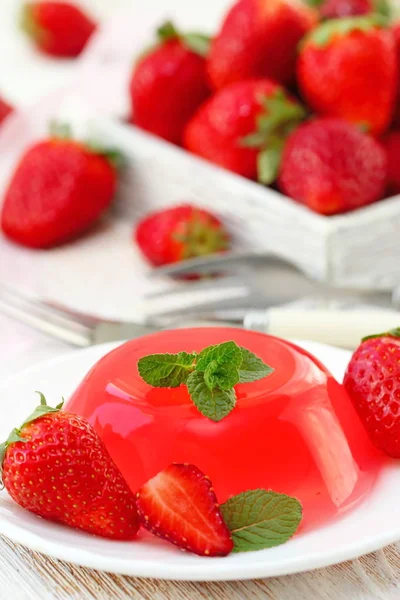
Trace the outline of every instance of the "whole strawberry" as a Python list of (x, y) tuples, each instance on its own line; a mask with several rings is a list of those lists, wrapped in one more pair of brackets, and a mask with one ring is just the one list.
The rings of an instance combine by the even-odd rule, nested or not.
[(230, 247), (230, 238), (221, 221), (215, 216), (207, 211), (188, 205), (182, 205), (152, 213), (138, 223), (135, 232), (136, 241), (141, 251), (153, 266), (158, 266), (226, 250)]
[(250, 179), (258, 179), (264, 183), (272, 183), (275, 177), (280, 155), (286, 137), (305, 117), (305, 112), (302, 106), (287, 95), (279, 85), (269, 79), (251, 79), (229, 85), (220, 91), (200, 108), (185, 130), (184, 145), (188, 150), (214, 163)]
[(7, 116), (11, 113), (13, 109), (12, 108), (3, 98), (0, 98), (0, 124), (4, 121)]
[(307, 102), (315, 112), (323, 115), (341, 117), (368, 128), (371, 133), (378, 134), (386, 130), (391, 122), (395, 106), (398, 71), (394, 39), (392, 31), (383, 26), (381, 17), (376, 15), (327, 21), (309, 34), (301, 47), (297, 68), (299, 87)]
[(353, 355), (347, 368), (344, 380), (344, 385), (373, 443), (391, 457), (400, 458), (400, 334), (400, 329), (395, 329), (385, 333), (373, 336), (366, 337)]
[(196, 466), (185, 464), (172, 464), (145, 484), (138, 492), (136, 501), (138, 512), (144, 527), (157, 536), (165, 539), (181, 548), (203, 556), (225, 556), (233, 550), (233, 543), (230, 532), (224, 521), (210, 480)]
[(1, 226), (4, 233), (12, 240), (22, 245), (35, 248), (46, 248), (55, 246), (74, 238), (89, 228), (111, 204), (116, 190), (117, 170), (112, 161), (116, 157), (114, 152), (107, 153), (71, 139), (52, 137), (34, 145), (25, 153), (16, 169), (6, 192), (1, 217)]
[(190, 34), (184, 35), (178, 32), (171, 23), (166, 23), (158, 31), (158, 44), (143, 56), (136, 65), (131, 79), (130, 88), (132, 115), (132, 122), (142, 128), (175, 144), (181, 144), (184, 127), (196, 110), (200, 106), (210, 93), (206, 78), (205, 63), (205, 56), (208, 49), (209, 41), (207, 37), (199, 34)]
[(23, 9), (22, 22), (23, 28), (39, 50), (47, 54), (57, 57), (76, 57), (81, 53), (96, 28), (96, 23), (82, 11), (77, 5), (66, 2), (39, 0), (26, 3)]
[(212, 84), (216, 90), (234, 82), (253, 77), (268, 77), (284, 84), (291, 84), (294, 79), (298, 43), (307, 32), (314, 27), (317, 21), (317, 13), (300, 0), (238, 0), (229, 11), (225, 18), (220, 31), (212, 43), (208, 61), (208, 73)]
[(282, 192), (319, 213), (329, 215), (345, 212), (375, 202), (383, 197), (386, 182), (387, 162), (384, 150), (378, 142), (345, 120), (325, 117), (313, 120), (300, 126), (288, 139), (281, 162), (278, 184)]
[(391, 131), (381, 141), (386, 152), (388, 164), (387, 191), (389, 195), (395, 195), (400, 193), (400, 131)]
[(135, 498), (96, 432), (85, 418), (61, 411), (62, 404), (55, 408), (48, 407), (44, 397), (41, 393), (41, 403), (19, 429), (14, 429), (5, 443), (0, 446), (1, 478), (10, 496), (22, 507), (48, 520), (63, 523), (71, 527), (104, 537), (125, 540), (134, 538), (139, 528), (139, 520), (135, 505)]

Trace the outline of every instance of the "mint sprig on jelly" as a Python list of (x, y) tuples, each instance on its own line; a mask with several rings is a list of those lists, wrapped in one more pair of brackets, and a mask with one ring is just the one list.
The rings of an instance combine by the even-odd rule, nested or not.
[(138, 363), (139, 374), (145, 382), (154, 387), (169, 388), (176, 388), (183, 384), (187, 385), (190, 397), (201, 414), (214, 421), (219, 421), (228, 415), (236, 405), (236, 393), (234, 387), (239, 383), (249, 383), (265, 378), (273, 372), (273, 368), (263, 362), (263, 360), (247, 349), (240, 347), (233, 341), (229, 341), (205, 348), (200, 353), (156, 354), (146, 356), (140, 359)]

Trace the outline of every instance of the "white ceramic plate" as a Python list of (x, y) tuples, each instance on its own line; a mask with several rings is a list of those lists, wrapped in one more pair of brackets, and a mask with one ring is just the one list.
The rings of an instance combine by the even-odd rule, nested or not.
[[(400, 495), (400, 469), (396, 463), (388, 462), (370, 496), (355, 510), (344, 517), (312, 532), (297, 536), (285, 545), (263, 551), (232, 555), (225, 558), (203, 558), (181, 552), (164, 542), (146, 536), (139, 542), (113, 542), (74, 531), (65, 527), (47, 522), (19, 508), (3, 490), (0, 495), (0, 533), (17, 542), (48, 555), (83, 566), (127, 575), (177, 580), (235, 580), (275, 576), (313, 569), (355, 558), (400, 539), (400, 513), (398, 509), (398, 499)], [(0, 422), (0, 438), (4, 438), (9, 432), (32, 408), (34, 390), (41, 389), (52, 402), (70, 394), (90, 367), (102, 356), (116, 346), (108, 344), (73, 353), (30, 369), (7, 381), (0, 390), (3, 407)], [(335, 376), (340, 379), (350, 356), (348, 352), (316, 343), (304, 342), (303, 346), (312, 352), (329, 367)]]

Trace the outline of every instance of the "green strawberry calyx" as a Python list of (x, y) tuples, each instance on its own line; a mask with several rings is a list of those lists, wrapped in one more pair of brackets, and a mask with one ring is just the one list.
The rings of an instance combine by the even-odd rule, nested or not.
[[(120, 150), (114, 147), (107, 147), (97, 141), (88, 139), (82, 142), (82, 146), (92, 153), (103, 157), (118, 171), (122, 170), (126, 164), (126, 157)], [(64, 141), (74, 140), (73, 132), (71, 127), (68, 123), (52, 120), (49, 125), (49, 132), (52, 139)], [(80, 142), (76, 140), (78, 144)]]
[(45, 396), (40, 392), (36, 392), (40, 397), (40, 403), (19, 428), (14, 428), (5, 442), (0, 445), (0, 484), (2, 484), (2, 466), (8, 447), (17, 442), (27, 442), (26, 438), (22, 437), (21, 434), (25, 426), (42, 417), (48, 414), (59, 412), (62, 408), (64, 404), (64, 398), (62, 402), (55, 407), (50, 407), (47, 403)]
[(287, 138), (307, 116), (305, 108), (297, 102), (291, 99), (281, 87), (274, 94), (269, 97), (262, 95), (259, 101), (264, 110), (259, 114), (256, 120), (256, 131), (242, 138), (241, 145), (247, 147), (260, 149), (258, 156), (258, 178), (261, 183), (268, 185), (274, 182), (277, 176), (285, 143)]
[(387, 17), (382, 14), (373, 13), (363, 16), (358, 16), (341, 18), (328, 20), (323, 23), (310, 32), (300, 43), (300, 50), (310, 42), (314, 45), (321, 47), (327, 46), (334, 38), (346, 36), (354, 31), (367, 32), (374, 28), (384, 28), (388, 26), (389, 22)]
[(391, 19), (392, 15), (392, 12), (390, 3), (386, 0), (375, 0), (372, 2), (373, 8), (373, 12), (377, 14), (387, 18), (387, 19)]
[[(391, 8), (388, 0), (372, 0), (371, 5), (371, 9), (368, 13), (369, 15), (374, 14), (382, 15), (389, 18), (391, 17)], [(306, 0), (306, 4), (312, 7), (317, 8), (321, 8), (324, 4), (324, 0)]]
[(20, 15), (19, 22), (21, 30), (27, 34), (31, 39), (40, 44), (44, 44), (48, 40), (50, 36), (48, 32), (42, 27), (39, 24), (35, 18), (34, 13), (34, 6), (28, 3), (23, 6), (21, 10)]
[(362, 342), (372, 339), (375, 339), (385, 337), (391, 337), (400, 338), (400, 327), (397, 327), (382, 333), (369, 335), (362, 338)]
[(309, 6), (314, 7), (312, 8), (317, 8), (321, 7), (322, 4), (323, 6), (324, 0), (305, 0), (305, 3)]
[(212, 222), (199, 211), (194, 210), (188, 222), (179, 225), (177, 229), (173, 234), (173, 239), (182, 245), (182, 254), (181, 259), (188, 259), (207, 255), (218, 252), (222, 252), (229, 249), (230, 243), (229, 236), (222, 226)]
[(207, 56), (210, 48), (211, 38), (204, 34), (196, 32), (192, 32), (184, 34), (179, 31), (171, 21), (167, 21), (158, 28), (157, 33), (158, 40), (162, 43), (175, 39), (179, 39), (187, 49), (203, 57)]

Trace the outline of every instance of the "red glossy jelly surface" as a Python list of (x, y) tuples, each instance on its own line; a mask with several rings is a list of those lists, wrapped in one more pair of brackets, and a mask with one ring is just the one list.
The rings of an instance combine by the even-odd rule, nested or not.
[[(68, 403), (65, 409), (86, 416), (97, 430), (132, 489), (136, 490), (149, 479), (172, 462), (185, 462), (195, 464), (211, 478), (220, 502), (237, 493), (259, 487), (294, 495), (302, 502), (304, 510), (303, 527), (313, 525), (349, 508), (368, 493), (374, 481), (382, 458), (371, 445), (345, 391), (316, 359), (303, 350), (285, 341), (258, 333), (232, 329), (205, 328), (162, 332), (128, 342), (101, 359), (89, 373)], [(185, 385), (175, 389), (152, 388), (140, 378), (137, 368), (138, 359), (148, 354), (185, 351), (199, 351), (208, 346), (232, 339), (239, 345), (249, 349), (274, 368), (274, 373), (261, 381), (237, 385), (237, 406), (227, 417), (217, 423), (201, 415), (190, 400)]]

